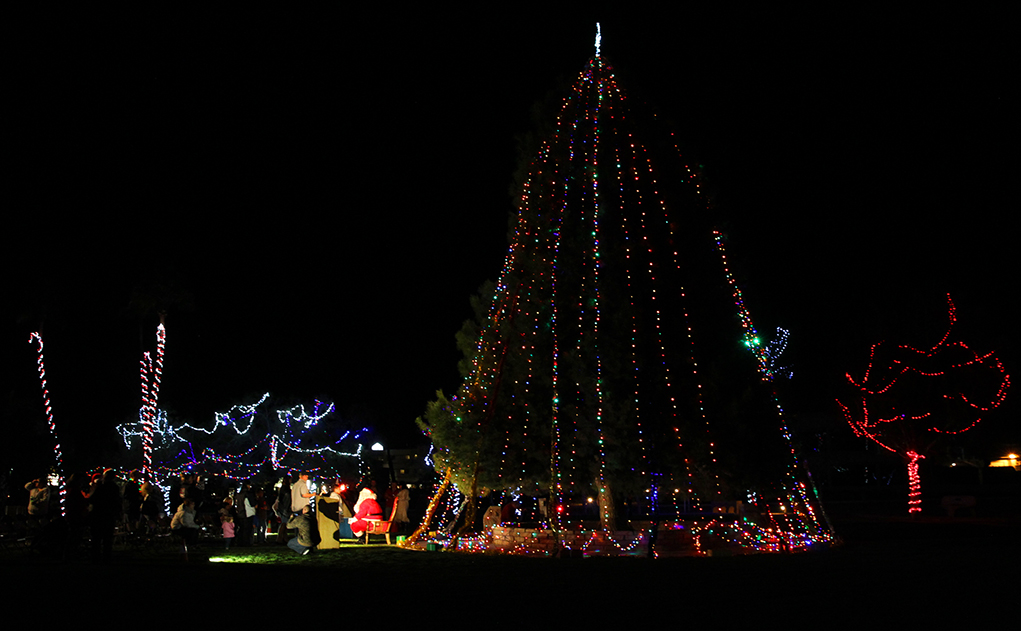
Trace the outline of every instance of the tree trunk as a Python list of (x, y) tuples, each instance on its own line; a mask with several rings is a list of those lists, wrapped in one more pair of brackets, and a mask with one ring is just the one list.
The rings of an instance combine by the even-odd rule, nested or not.
[(597, 479), (595, 483), (598, 490), (598, 499), (600, 515), (600, 523), (603, 531), (613, 533), (616, 529), (616, 517), (612, 494), (609, 484), (603, 481)]
[(908, 502), (908, 513), (913, 515), (922, 511), (921, 503), (922, 501), (920, 487), (920, 479), (918, 471), (918, 461), (925, 457), (913, 451), (909, 451), (905, 454), (910, 458), (907, 464), (909, 485)]

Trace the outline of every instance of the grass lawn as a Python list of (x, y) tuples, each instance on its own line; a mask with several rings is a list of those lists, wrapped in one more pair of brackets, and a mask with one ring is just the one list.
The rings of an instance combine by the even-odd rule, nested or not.
[(19, 579), (5, 591), (19, 603), (53, 581), (82, 588), (70, 591), (88, 597), (90, 584), (207, 594), (219, 602), (264, 601), (301, 589), (310, 603), (340, 601), (348, 608), (362, 593), (382, 615), (390, 603), (400, 603), (409, 614), (453, 607), (468, 616), (503, 615), (541, 615), (597, 622), (624, 621), (630, 612), (666, 613), (688, 621), (739, 623), (763, 622), (773, 616), (853, 621), (883, 620), (883, 629), (922, 616), (941, 621), (947, 614), (1002, 611), (1005, 616), (1016, 608), (1001, 601), (1004, 587), (1016, 594), (1019, 553), (1019, 524), (910, 522), (888, 521), (847, 523), (839, 529), (846, 543), (819, 553), (708, 558), (597, 558), (567, 559), (409, 551), (383, 545), (351, 545), (301, 556), (280, 545), (236, 549), (224, 554), (218, 542), (211, 542), (189, 563), (182, 562), (173, 550), (139, 552), (117, 549), (111, 564), (57, 563), (24, 550), (10, 549), (0, 553), (0, 572)]

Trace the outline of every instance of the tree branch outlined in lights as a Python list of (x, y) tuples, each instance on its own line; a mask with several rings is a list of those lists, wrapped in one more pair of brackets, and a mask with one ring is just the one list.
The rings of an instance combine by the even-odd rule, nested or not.
[(955, 305), (948, 294), (947, 298), (949, 322), (946, 332), (932, 348), (921, 350), (905, 345), (892, 345), (881, 341), (871, 347), (870, 360), (860, 381), (846, 372), (847, 383), (858, 391), (859, 401), (850, 405), (837, 401), (855, 435), (870, 439), (883, 448), (904, 457), (908, 466), (909, 493), (908, 512), (915, 513), (922, 511), (918, 463), (941, 436), (965, 433), (975, 427), (986, 413), (1002, 405), (1009, 383), (1009, 376), (1001, 362), (993, 353), (979, 354), (960, 341), (949, 341), (956, 320)]

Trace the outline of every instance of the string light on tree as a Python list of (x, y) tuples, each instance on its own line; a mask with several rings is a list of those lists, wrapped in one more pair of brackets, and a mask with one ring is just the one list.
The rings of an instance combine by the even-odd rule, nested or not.
[(792, 378), (793, 374), (790, 367), (779, 365), (779, 359), (786, 349), (789, 337), (789, 331), (777, 326), (776, 336), (767, 346), (764, 352), (767, 362), (766, 366), (768, 373), (774, 377)]
[(919, 463), (941, 435), (959, 434), (973, 429), (987, 413), (1001, 406), (1010, 383), (1009, 376), (1001, 362), (992, 352), (979, 354), (960, 341), (950, 341), (957, 309), (948, 294), (948, 326), (942, 338), (929, 349), (917, 349), (907, 345), (891, 345), (882, 341), (871, 346), (869, 360), (862, 378), (858, 379), (846, 372), (847, 383), (856, 393), (857, 402), (846, 405), (836, 400), (856, 436), (867, 438), (888, 451), (901, 455), (907, 463), (909, 486), (909, 513), (921, 512)]
[[(784, 342), (766, 347), (758, 336), (723, 251), (722, 233), (712, 231), (712, 209), (702, 187), (700, 172), (677, 151), (670, 134), (652, 137), (660, 122), (630, 101), (601, 52), (601, 28), (597, 27), (596, 52), (556, 108), (552, 129), (538, 144), (521, 183), (504, 265), (492, 292), (480, 297), (475, 319), (462, 329), (462, 386), (455, 397), (431, 402), (419, 424), (434, 443), (437, 468), (469, 498), (480, 488), (551, 497), (550, 525), (565, 542), (564, 531), (581, 529), (586, 513), (584, 498), (593, 496), (600, 522), (597, 548), (630, 549), (634, 542), (616, 536), (618, 517), (615, 507), (626, 497), (641, 497), (639, 513), (649, 515), (698, 505), (699, 493), (721, 496), (717, 443), (709, 437), (710, 421), (726, 413), (719, 394), (708, 400), (697, 355), (714, 351), (694, 345), (700, 326), (730, 326), (731, 297), (719, 291), (719, 278), (702, 276), (716, 265), (710, 239), (714, 238), (742, 325), (742, 339), (753, 352), (758, 366), (740, 366), (754, 380), (770, 383)], [(774, 396), (765, 406), (778, 420), (777, 457), (790, 464), (770, 488), (769, 503), (788, 508), (776, 525), (787, 539), (825, 540), (831, 535), (816, 521), (781, 409)]]
[(334, 426), (327, 428), (319, 427), (321, 421), (335, 412), (335, 404), (315, 401), (311, 415), (300, 405), (275, 411), (276, 427), (268, 420), (260, 420), (261, 407), (271, 396), (266, 392), (256, 403), (233, 405), (228, 411), (214, 413), (214, 422), (211, 428), (196, 426), (189, 423), (172, 424), (163, 410), (154, 410), (152, 423), (147, 424), (140, 412), (140, 422), (121, 424), (117, 429), (128, 448), (132, 447), (134, 437), (144, 437), (148, 428), (152, 432), (154, 453), (165, 453), (164, 461), (151, 469), (154, 479), (200, 470), (233, 479), (248, 479), (266, 466), (292, 471), (301, 469), (325, 477), (340, 477), (340, 463), (354, 462), (360, 476), (364, 474), (362, 446), (356, 443), (349, 448), (343, 446), (358, 440), (368, 430), (341, 430)]

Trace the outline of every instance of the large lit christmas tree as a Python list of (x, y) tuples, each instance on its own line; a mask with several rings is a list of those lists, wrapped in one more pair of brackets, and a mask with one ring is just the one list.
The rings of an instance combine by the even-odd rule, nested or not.
[[(702, 516), (687, 523), (703, 534), (714, 528), (762, 550), (802, 547), (831, 537), (817, 517), (804, 470), (797, 465), (786, 424), (772, 388), (772, 363), (753, 325), (726, 260), (723, 235), (714, 229), (713, 209), (698, 165), (681, 152), (656, 116), (626, 96), (601, 52), (597, 35), (596, 53), (559, 103), (552, 130), (544, 136), (522, 182), (507, 256), (497, 284), (478, 301), (476, 322), (467, 323), (461, 335), (464, 383), (456, 395), (432, 402), (420, 424), (433, 440), (437, 466), (463, 495), (476, 496), (489, 490), (548, 498), (548, 512), (536, 516), (557, 533), (582, 528), (582, 519), (596, 517), (588, 506), (598, 506), (598, 522), (603, 533), (622, 527), (625, 514), (637, 519)], [(751, 498), (761, 518), (758, 522), (721, 522), (712, 517), (713, 506)]]

